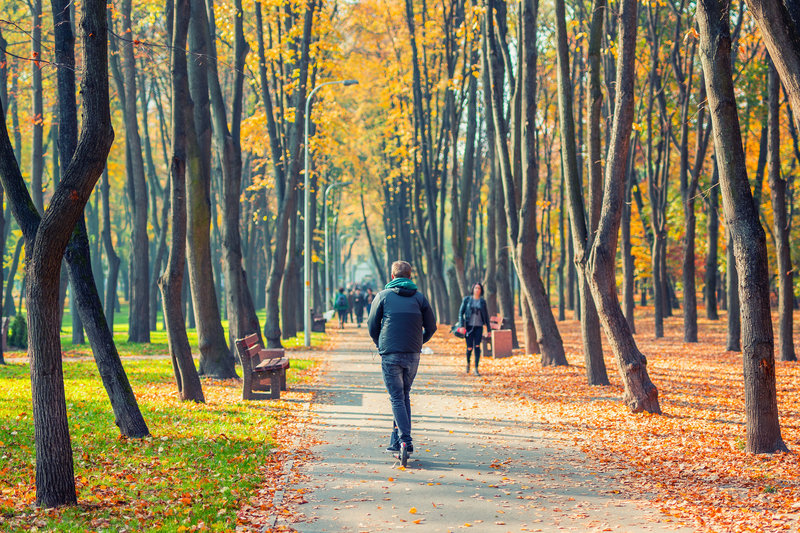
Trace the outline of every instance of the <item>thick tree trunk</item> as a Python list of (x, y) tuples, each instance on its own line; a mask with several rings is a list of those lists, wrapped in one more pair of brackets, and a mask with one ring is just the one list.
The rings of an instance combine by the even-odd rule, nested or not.
[(701, 57), (713, 126), (713, 133), (718, 161), (725, 218), (729, 224), (739, 281), (739, 289), (744, 327), (742, 333), (746, 426), (746, 450), (751, 453), (770, 453), (787, 450), (781, 436), (776, 395), (773, 330), (770, 309), (770, 298), (766, 238), (751, 191), (747, 175), (731, 71), (731, 42), (729, 20), (730, 0), (699, 0), (697, 7), (697, 19), (700, 36)]
[(84, 74), (82, 91), (84, 104), (83, 130), (73, 158), (54, 193), (44, 217), (40, 219), (24, 183), (7, 134), (4, 113), (0, 113), (0, 177), (15, 216), (25, 235), (28, 279), (27, 288), (28, 331), (36, 454), (36, 505), (48, 507), (77, 503), (62, 370), (59, 324), (59, 276), (63, 255), (75, 225), (82, 217), (84, 207), (102, 170), (113, 139), (108, 94), (107, 60), (106, 3), (99, 0), (86, 0), (83, 5)]
[(773, 229), (777, 259), (778, 304), (779, 312), (778, 359), (782, 361), (796, 361), (793, 340), (793, 273), (790, 244), (790, 228), (787, 213), (786, 197), (787, 181), (781, 176), (780, 153), (780, 82), (774, 64), (770, 60), (768, 76), (768, 174), (773, 212)]
[[(637, 0), (623, 0), (619, 16), (619, 37), (614, 115), (609, 144), (602, 208), (598, 229), (588, 259), (589, 283), (601, 321), (615, 355), (625, 390), (624, 397), (625, 402), (633, 412), (647, 411), (653, 413), (660, 413), (657, 389), (650, 379), (646, 367), (646, 359), (637, 347), (618, 300), (615, 273), (615, 258), (617, 247), (617, 238), (624, 200), (626, 172), (634, 110), (634, 64), (637, 24)], [(570, 192), (571, 200), (579, 195), (578, 184), (573, 183)], [(571, 209), (575, 214), (574, 220), (578, 220), (576, 202), (571, 202)]]
[(149, 312), (149, 267), (149, 240), (147, 232), (147, 222), (148, 198), (141, 139), (139, 134), (137, 112), (136, 66), (132, 28), (131, 11), (132, 0), (123, 0), (121, 5), (122, 33), (128, 40), (121, 46), (125, 93), (124, 104), (124, 118), (127, 144), (132, 166), (129, 170), (129, 192), (132, 215), (131, 247), (135, 251), (135, 260), (130, 261), (131, 285), (129, 323), (129, 342), (150, 343)]
[(199, 158), (197, 152), (199, 147), (194, 136), (194, 125), (192, 103), (189, 90), (187, 62), (185, 50), (191, 9), (189, 0), (174, 0), (174, 24), (171, 51), (173, 100), (172, 111), (172, 139), (173, 145), (171, 165), (171, 207), (170, 248), (166, 270), (159, 280), (164, 306), (170, 354), (179, 394), (182, 400), (205, 402), (199, 377), (192, 358), (191, 350), (184, 325), (182, 306), (182, 296), (185, 261), (186, 217), (186, 199), (185, 176), (188, 152), (194, 152), (191, 160), (196, 163)]
[[(187, 261), (192, 303), (197, 328), (199, 355), (199, 373), (220, 379), (236, 377), (234, 359), (231, 355), (221, 322), (220, 308), (213, 278), (210, 235), (211, 223), (211, 140), (212, 136), (207, 62), (197, 61), (188, 61), (190, 98), (193, 102), (193, 126), (199, 149), (198, 153), (186, 152), (189, 158), (186, 175), (187, 233)], [(204, 57), (209, 53), (205, 26), (196, 15), (192, 19), (189, 33), (190, 51), (196, 57)], [(193, 9), (204, 9), (202, 2), (194, 2)]]

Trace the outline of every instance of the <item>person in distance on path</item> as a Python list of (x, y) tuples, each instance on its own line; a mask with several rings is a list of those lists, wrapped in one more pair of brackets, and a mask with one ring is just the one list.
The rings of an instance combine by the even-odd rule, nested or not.
[(336, 296), (334, 302), (334, 308), (338, 315), (339, 319), (339, 329), (343, 329), (347, 312), (349, 307), (347, 296), (344, 294), (345, 290), (343, 287), (339, 289), (338, 293)]
[(411, 428), (410, 390), (417, 372), (422, 345), (430, 339), (436, 330), (436, 321), (431, 307), (428, 301), (411, 280), (411, 265), (404, 261), (395, 261), (391, 268), (391, 280), (382, 291), (377, 294), (371, 306), (368, 321), (368, 330), (381, 356), (383, 377), (389, 395), (394, 419), (393, 428), (388, 451), (399, 451), (403, 442), (409, 454), (413, 451)]
[(466, 328), (466, 373), (470, 374), (470, 360), (473, 350), (475, 357), (475, 375), (480, 376), (478, 369), (481, 351), (481, 345), (484, 328), (489, 326), (489, 320), (487, 304), (483, 296), (483, 287), (481, 283), (475, 283), (472, 288), (472, 294), (465, 297), (462, 301), (459, 312), (459, 320), (461, 325)]

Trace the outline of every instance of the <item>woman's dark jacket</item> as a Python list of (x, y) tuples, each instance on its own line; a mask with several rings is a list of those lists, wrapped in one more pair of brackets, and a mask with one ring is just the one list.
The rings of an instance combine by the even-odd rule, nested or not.
[[(460, 324), (469, 330), (470, 326), (471, 310), (471, 304), (472, 296), (468, 294), (462, 301), (458, 315)], [(485, 300), (482, 296), (479, 301), (479, 309), (483, 322), (483, 327), (488, 329), (490, 325), (487, 305)]]

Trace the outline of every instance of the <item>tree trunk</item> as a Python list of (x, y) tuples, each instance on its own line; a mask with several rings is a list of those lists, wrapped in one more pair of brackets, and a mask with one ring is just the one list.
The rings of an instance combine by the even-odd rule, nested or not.
[(719, 281), (718, 264), (719, 219), (718, 214), (719, 175), (715, 157), (714, 155), (711, 181), (709, 186), (707, 210), (707, 231), (708, 249), (705, 264), (705, 277), (704, 281), (705, 291), (706, 317), (710, 320), (718, 320), (717, 290)]
[(108, 168), (104, 169), (101, 185), (101, 190), (103, 202), (103, 213), (102, 217), (103, 221), (102, 238), (108, 264), (108, 273), (104, 307), (106, 319), (113, 332), (113, 328), (117, 298), (117, 286), (121, 260), (115, 252), (111, 234), (110, 201), (110, 186), (108, 172)]
[(631, 239), (631, 190), (634, 173), (629, 167), (628, 176), (626, 182), (626, 190), (621, 223), (622, 253), (623, 285), (623, 309), (626, 320), (632, 333), (636, 333), (634, 312), (635, 308), (635, 292), (634, 281), (635, 273)]
[(33, 61), (30, 62), (31, 71), (32, 109), (31, 117), (33, 133), (32, 137), (30, 186), (34, 204), (39, 213), (44, 212), (43, 187), (42, 179), (44, 158), (43, 147), (43, 131), (44, 127), (42, 73), (40, 61), (42, 57), (42, 0), (31, 0), (29, 4), (33, 23), (31, 35), (32, 55)]
[[(587, 382), (591, 385), (605, 385), (609, 384), (602, 352), (599, 318), (587, 284), (586, 252), (599, 219), (602, 182), (602, 164), (600, 160), (600, 135), (599, 124), (602, 99), (599, 83), (599, 66), (600, 40), (605, 3), (601, 0), (593, 5), (592, 31), (589, 49), (589, 65), (591, 74), (590, 91), (588, 100), (589, 128), (589, 228), (587, 228), (582, 188), (575, 143), (571, 142), (562, 143), (561, 151), (563, 171), (567, 187), (570, 206), (571, 235), (574, 248), (577, 252), (574, 257), (578, 280), (578, 307), (580, 311), (581, 332)], [(569, 67), (564, 0), (556, 0), (556, 31), (558, 62), (558, 98), (560, 133), (562, 139), (575, 139), (573, 112), (573, 95)]]
[(171, 50), (173, 100), (172, 104), (172, 139), (173, 145), (171, 165), (171, 210), (170, 247), (166, 270), (159, 280), (164, 306), (170, 354), (177, 385), (181, 400), (188, 401), (205, 402), (199, 377), (195, 368), (183, 319), (182, 296), (185, 261), (186, 221), (186, 199), (185, 176), (188, 152), (193, 152), (191, 160), (196, 164), (199, 159), (199, 146), (194, 135), (193, 106), (189, 92), (187, 61), (185, 52), (191, 9), (189, 0), (174, 0), (174, 23)]
[(84, 73), (82, 92), (84, 104), (83, 130), (74, 155), (54, 193), (47, 211), (40, 220), (20, 172), (6, 131), (4, 111), (0, 116), (0, 177), (15, 216), (25, 235), (28, 279), (27, 286), (28, 330), (36, 453), (36, 504), (45, 508), (77, 503), (64, 389), (58, 317), (59, 276), (63, 255), (75, 225), (81, 218), (92, 189), (100, 176), (113, 140), (108, 93), (107, 61), (106, 4), (98, 0), (86, 0), (83, 5)]
[(732, 237), (731, 238), (730, 227), (726, 228), (727, 240), (726, 270), (727, 320), (727, 329), (726, 350), (738, 352), (742, 350), (740, 341), (741, 337), (740, 302), (738, 287), (739, 283), (737, 270), (735, 266), (735, 261)]
[(699, 0), (697, 7), (697, 20), (700, 32), (701, 57), (713, 126), (713, 133), (718, 161), (725, 218), (729, 224), (739, 282), (738, 286), (744, 319), (743, 340), (743, 359), (746, 425), (746, 450), (750, 453), (769, 453), (787, 450), (781, 436), (776, 395), (773, 334), (769, 300), (770, 296), (766, 239), (748, 181), (731, 71), (731, 42), (729, 20), (730, 0)]
[[(80, 216), (65, 251), (66, 263), (70, 281), (70, 298), (73, 315), (73, 327), (78, 327), (79, 337), (73, 329), (73, 344), (83, 344), (83, 323), (89, 337), (96, 363), (113, 408), (117, 425), (123, 435), (135, 438), (147, 436), (149, 432), (139, 409), (136, 398), (129, 383), (113, 340), (113, 335), (105, 319), (92, 268), (88, 235), (83, 216)], [(73, 157), (78, 139), (78, 130), (75, 77), (74, 40), (72, 30), (70, 6), (67, 0), (52, 0), (52, 7), (55, 24), (55, 48), (58, 67), (57, 73), (59, 104), (59, 149), (65, 174), (67, 166)]]
[[(513, 247), (516, 269), (521, 281), (520, 287), (530, 305), (543, 365), (567, 365), (562, 342), (540, 274), (536, 251), (537, 232), (536, 223), (536, 202), (538, 182), (538, 164), (534, 133), (536, 110), (536, 23), (538, 4), (533, 0), (526, 0), (522, 8), (523, 25), (522, 30), (523, 46), (520, 71), (519, 84), (512, 101), (519, 103), (520, 120), (515, 120), (511, 138), (520, 138), (520, 174), (515, 177), (507, 140), (510, 134), (503, 112), (503, 78), (498, 41), (503, 37), (499, 34), (494, 36), (492, 17), (487, 17), (488, 62), (491, 68), (490, 74), (492, 111), (495, 128), (495, 149), (499, 157), (500, 169), (503, 185), (504, 205), (507, 222), (508, 241)], [(494, 6), (489, 2), (489, 12), (493, 12)], [(517, 201), (517, 187), (521, 196)]]
[(773, 230), (775, 241), (777, 260), (778, 301), (779, 315), (779, 334), (778, 338), (779, 350), (777, 358), (782, 361), (796, 361), (793, 340), (793, 270), (791, 260), (790, 237), (790, 228), (787, 214), (786, 197), (787, 181), (781, 176), (780, 153), (780, 81), (773, 63), (769, 60), (768, 81), (768, 174), (773, 212)]
[[(193, 120), (191, 124), (199, 147), (198, 152), (188, 151), (186, 180), (187, 232), (187, 262), (193, 309), (196, 322), (200, 355), (199, 372), (212, 378), (223, 379), (236, 376), (234, 360), (229, 349), (221, 322), (220, 308), (213, 278), (210, 235), (211, 223), (211, 140), (212, 135), (208, 75), (208, 63), (199, 61), (188, 61), (190, 97), (193, 103)], [(207, 41), (207, 29), (198, 16), (193, 16), (189, 32), (190, 52), (204, 58), (209, 53)], [(194, 1), (193, 10), (205, 9), (203, 3)]]
[(129, 40), (124, 42), (121, 51), (125, 93), (124, 104), (124, 118), (127, 144), (132, 166), (129, 170), (129, 192), (132, 215), (131, 248), (136, 251), (135, 258), (130, 261), (131, 285), (129, 323), (129, 342), (150, 343), (149, 312), (149, 267), (149, 240), (147, 232), (147, 222), (148, 198), (141, 139), (139, 134), (137, 112), (136, 67), (131, 15), (132, 0), (123, 0), (121, 5), (122, 33)]
[[(647, 411), (653, 413), (660, 413), (657, 389), (650, 379), (646, 367), (646, 359), (637, 347), (618, 300), (615, 273), (615, 258), (617, 247), (617, 238), (624, 200), (626, 169), (634, 111), (634, 64), (637, 24), (637, 0), (623, 0), (619, 16), (619, 37), (614, 114), (609, 144), (602, 206), (598, 229), (588, 259), (589, 283), (601, 321), (615, 355), (625, 390), (624, 397), (625, 402), (633, 412)], [(572, 183), (570, 194), (571, 200), (579, 195), (578, 183)], [(574, 220), (579, 224), (577, 207), (578, 203), (571, 201), (571, 211), (575, 213)]]

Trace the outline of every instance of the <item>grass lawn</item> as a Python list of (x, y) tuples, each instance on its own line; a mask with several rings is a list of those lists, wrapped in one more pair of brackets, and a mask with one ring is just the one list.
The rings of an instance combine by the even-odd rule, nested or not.
[[(94, 361), (68, 361), (64, 363), (65, 385), (79, 503), (78, 507), (46, 511), (33, 508), (35, 463), (28, 363), (13, 362), (0, 368), (0, 531), (46, 530), (85, 531), (191, 530), (195, 529), (234, 530), (236, 523), (236, 512), (262, 482), (259, 470), (269, 455), (276, 428), (297, 409), (299, 404), (284, 400), (242, 402), (240, 381), (202, 380), (207, 404), (194, 404), (178, 402), (170, 362), (167, 358), (125, 360), (125, 367), (152, 436), (142, 440), (121, 439)], [(167, 352), (165, 333), (157, 332), (152, 345), (118, 344), (123, 355), (162, 354)], [(289, 388), (310, 378), (308, 372), (314, 361), (293, 358), (287, 377)], [(116, 338), (124, 342), (126, 323), (115, 325)], [(90, 354), (88, 346), (75, 355)], [(196, 350), (196, 334), (189, 334)], [(318, 336), (314, 342), (321, 345), (323, 338)], [(302, 338), (289, 343), (302, 345)]]
[[(168, 355), (167, 335), (164, 326), (161, 312), (158, 313), (157, 330), (151, 332), (151, 343), (134, 343), (128, 342), (128, 303), (123, 303), (120, 310), (115, 314), (113, 327), (115, 343), (121, 356), (134, 355)], [(92, 356), (91, 349), (86, 338), (86, 345), (72, 345), (72, 319), (70, 313), (69, 306), (65, 306), (61, 334), (62, 351), (65, 357), (86, 356)], [(304, 334), (301, 330), (297, 336), (281, 341), (287, 350), (302, 349), (303, 345)], [(193, 328), (187, 328), (187, 333), (193, 352), (197, 355), (198, 346), (197, 331)], [(311, 333), (311, 343), (313, 350), (322, 347), (324, 340), (324, 333)], [(17, 356), (24, 355), (17, 349), (12, 347), (6, 352), (11, 356)], [(265, 319), (265, 310), (256, 311), (262, 327)], [(222, 320), (223, 327), (227, 333), (228, 320)]]

